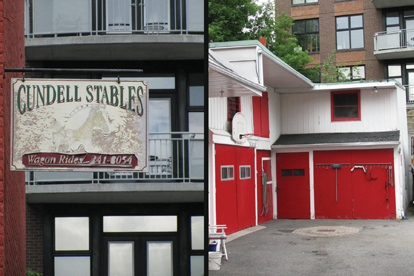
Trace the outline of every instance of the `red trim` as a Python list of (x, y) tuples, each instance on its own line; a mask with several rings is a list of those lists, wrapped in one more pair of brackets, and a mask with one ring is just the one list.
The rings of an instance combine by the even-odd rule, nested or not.
[[(348, 90), (350, 91), (345, 91), (331, 92), (331, 121), (360, 121), (361, 119), (361, 111), (360, 94), (360, 90)], [(356, 118), (334, 118), (334, 108), (333, 101), (334, 95), (341, 94), (351, 94), (353, 93), (357, 93), (358, 97), (358, 117)]]

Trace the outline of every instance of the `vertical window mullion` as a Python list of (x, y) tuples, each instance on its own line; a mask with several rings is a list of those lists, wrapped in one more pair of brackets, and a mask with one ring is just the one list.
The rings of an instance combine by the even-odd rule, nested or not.
[(349, 48), (350, 49), (352, 49), (351, 32), (352, 29), (351, 24), (351, 16), (348, 16), (348, 28), (349, 26), (348, 32)]

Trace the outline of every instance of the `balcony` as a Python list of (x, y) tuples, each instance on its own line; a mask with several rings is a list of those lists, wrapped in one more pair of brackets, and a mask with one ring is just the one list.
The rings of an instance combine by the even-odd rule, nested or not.
[(35, 171), (26, 173), (26, 195), (28, 203), (55, 203), (59, 202), (74, 203), (105, 203), (122, 202), (126, 203), (145, 202), (192, 202), (203, 201), (204, 159), (204, 139), (202, 133), (172, 132), (170, 133), (152, 133), (149, 137), (148, 149), (149, 155), (147, 172), (118, 171), (110, 172), (41, 172)]
[(44, 0), (25, 0), (25, 17), (26, 59), (31, 60), (90, 60), (173, 59), (203, 59), (204, 4), (202, 0), (187, 1), (171, 0), (77, 0), (70, 1), (60, 0), (49, 1)]
[(388, 8), (399, 7), (410, 6), (412, 5), (412, 1), (410, 0), (396, 0), (392, 1), (388, 0), (372, 0), (373, 4), (374, 4), (375, 8), (379, 9)]
[(377, 58), (379, 60), (399, 59), (414, 58), (414, 29), (405, 29), (403, 30), (394, 31), (388, 32), (379, 32), (374, 35), (374, 54)]

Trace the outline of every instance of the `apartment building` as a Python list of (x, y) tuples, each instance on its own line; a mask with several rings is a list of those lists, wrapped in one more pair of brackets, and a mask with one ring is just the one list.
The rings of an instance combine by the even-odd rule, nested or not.
[[(26, 169), (27, 233), (27, 258), (26, 267), (46, 275), (203, 275), (204, 271), (204, 56), (204, 1), (154, 0), (143, 1), (87, 0), (63, 1), (25, 0), (25, 38), (26, 68), (34, 69), (23, 77), (39, 79), (118, 81), (146, 81), (148, 90), (148, 116), (147, 171), (118, 171), (86, 169), (80, 172)], [(129, 69), (126, 74), (112, 69)], [(85, 113), (92, 106), (84, 105)]]

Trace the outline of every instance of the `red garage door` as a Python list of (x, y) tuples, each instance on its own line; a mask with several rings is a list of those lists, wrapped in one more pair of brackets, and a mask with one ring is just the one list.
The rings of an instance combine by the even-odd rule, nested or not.
[(395, 218), (395, 194), (393, 174), (393, 149), (378, 149), (376, 150), (340, 151), (315, 151), (314, 156), (315, 218), (328, 218), (332, 219), (337, 218), (383, 219)]
[(255, 183), (254, 149), (242, 147), (221, 145), (215, 145), (216, 153), (215, 157), (216, 169), (216, 212), (217, 224), (223, 224), (227, 225), (227, 232), (230, 233), (256, 225), (255, 206)]
[(306, 218), (310, 218), (310, 206), (309, 161), (309, 153), (276, 153), (277, 179), (277, 210), (278, 218), (291, 218), (295, 219)]

